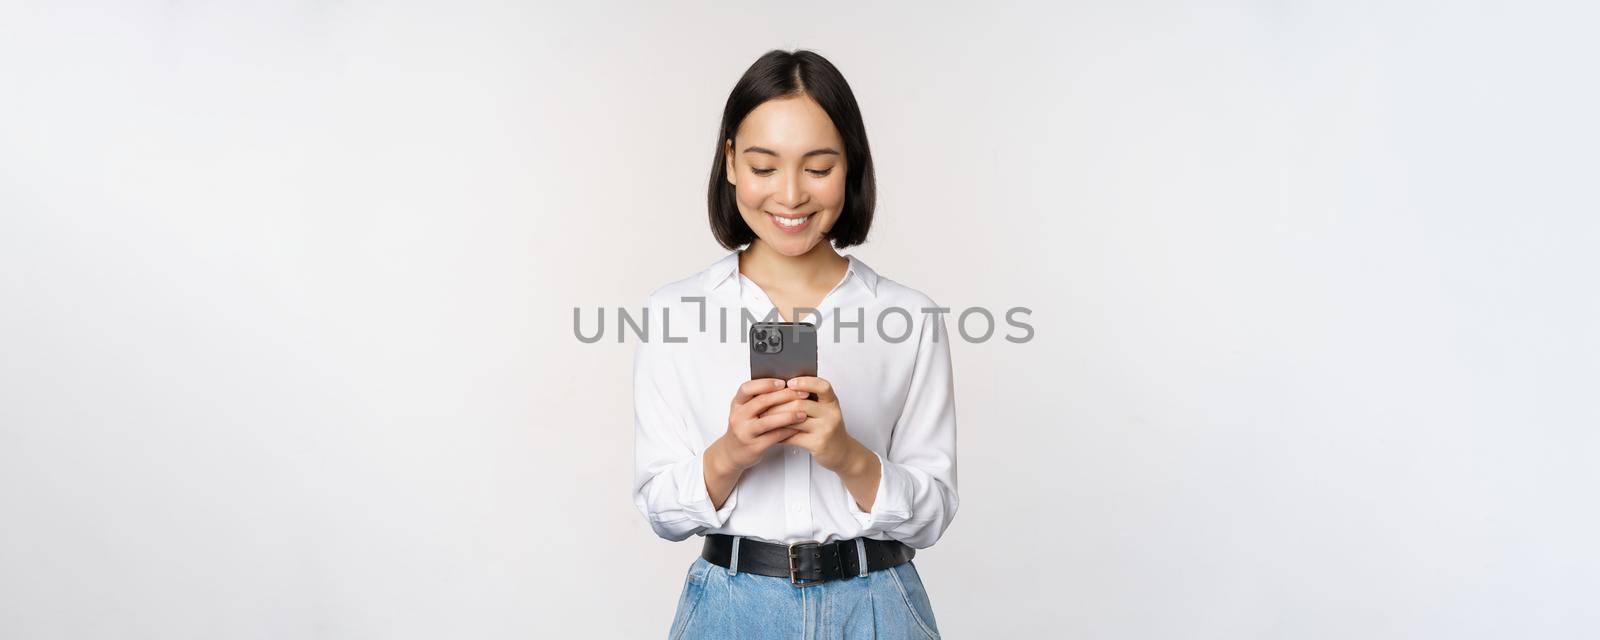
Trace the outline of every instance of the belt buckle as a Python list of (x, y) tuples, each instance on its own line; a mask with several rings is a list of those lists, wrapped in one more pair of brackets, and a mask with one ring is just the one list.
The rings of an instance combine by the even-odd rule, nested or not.
[(816, 541), (810, 540), (787, 544), (787, 551), (789, 570), (789, 576), (792, 587), (801, 587), (814, 586), (826, 581), (826, 577), (810, 580), (796, 580), (796, 572), (795, 561), (797, 557), (795, 553), (795, 547), (808, 545), (821, 548), (822, 544)]

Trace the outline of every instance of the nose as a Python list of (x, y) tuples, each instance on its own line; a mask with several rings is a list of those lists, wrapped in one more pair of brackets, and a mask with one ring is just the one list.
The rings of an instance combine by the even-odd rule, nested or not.
[(794, 212), (797, 208), (805, 203), (806, 199), (803, 180), (793, 177), (785, 178), (784, 183), (778, 191), (781, 198), (779, 204), (785, 208), (787, 212)]

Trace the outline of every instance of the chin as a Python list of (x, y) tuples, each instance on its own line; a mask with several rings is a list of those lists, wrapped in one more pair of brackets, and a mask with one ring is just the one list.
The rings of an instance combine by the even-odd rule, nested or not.
[(779, 237), (781, 238), (764, 238), (767, 244), (780, 254), (790, 257), (796, 257), (804, 255), (813, 249), (816, 243), (812, 238), (805, 238)]

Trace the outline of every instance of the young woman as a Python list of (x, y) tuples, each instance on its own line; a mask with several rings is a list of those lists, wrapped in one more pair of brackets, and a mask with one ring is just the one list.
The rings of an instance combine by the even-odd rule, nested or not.
[[(861, 114), (848, 83), (831, 63), (813, 52), (768, 52), (747, 70), (726, 101), (709, 188), (710, 229), (729, 253), (701, 272), (661, 287), (649, 297), (634, 370), (636, 430), (634, 501), (657, 535), (673, 542), (704, 535), (703, 551), (690, 567), (668, 638), (938, 638), (932, 607), (912, 558), (940, 538), (957, 512), (955, 406), (944, 311), (921, 292), (879, 275), (858, 258), (835, 251), (865, 242), (873, 218), (875, 195), (873, 166)], [(751, 379), (745, 333), (754, 320), (807, 322), (817, 326), (818, 376), (789, 379)]]

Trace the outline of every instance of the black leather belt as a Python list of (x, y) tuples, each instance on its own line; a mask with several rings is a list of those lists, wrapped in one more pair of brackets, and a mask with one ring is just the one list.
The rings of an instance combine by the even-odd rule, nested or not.
[[(795, 587), (811, 586), (832, 579), (845, 579), (858, 576), (861, 572), (856, 539), (841, 540), (825, 544), (809, 541), (783, 545), (742, 538), (739, 545), (737, 571), (776, 577), (787, 577)], [(864, 543), (868, 571), (878, 571), (908, 562), (915, 556), (915, 549), (899, 541), (860, 538)], [(728, 567), (733, 549), (733, 537), (725, 534), (707, 534), (705, 538), (701, 556), (717, 566)]]

